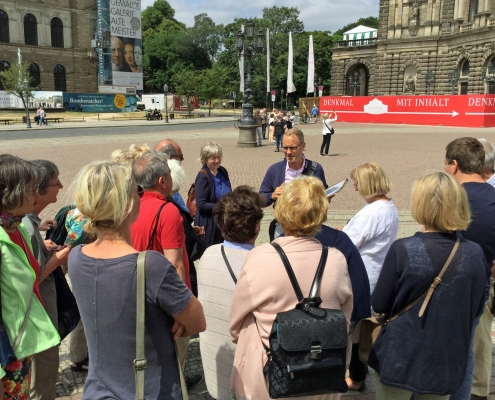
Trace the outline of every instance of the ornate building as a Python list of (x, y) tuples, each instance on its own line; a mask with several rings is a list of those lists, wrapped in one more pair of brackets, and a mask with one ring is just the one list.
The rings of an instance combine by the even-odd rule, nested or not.
[(368, 95), (437, 94), (495, 94), (495, 0), (380, 0), (379, 23), (377, 38), (345, 40), (336, 43), (333, 50), (331, 95)]
[(22, 61), (30, 63), (30, 72), (35, 85), (40, 85), (40, 91), (97, 92), (97, 56), (91, 46), (96, 24), (96, 0), (1, 0), (0, 5), (0, 70), (6, 69), (13, 63), (18, 62), (18, 49), (20, 49)]

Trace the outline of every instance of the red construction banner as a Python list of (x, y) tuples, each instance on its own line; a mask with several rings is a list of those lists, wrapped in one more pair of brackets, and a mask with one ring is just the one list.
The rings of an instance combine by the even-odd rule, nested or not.
[(457, 126), (464, 127), (495, 127), (495, 95), (454, 95), (450, 96), (358, 96), (320, 97), (320, 114), (334, 110), (338, 113), (338, 122), (346, 122), (379, 123), (427, 125)]

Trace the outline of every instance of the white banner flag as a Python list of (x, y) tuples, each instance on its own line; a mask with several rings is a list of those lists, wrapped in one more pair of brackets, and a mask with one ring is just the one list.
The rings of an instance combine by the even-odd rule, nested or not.
[[(244, 93), (244, 49), (243, 49), (240, 56), (239, 61), (240, 81), (240, 92), (243, 93)], [(241, 25), (241, 30), (244, 34), (244, 25)]]
[(314, 78), (315, 74), (314, 57), (313, 42), (313, 38), (311, 34), (309, 37), (309, 44), (308, 65), (307, 87), (306, 92), (309, 93), (314, 93)]
[(271, 89), (270, 84), (270, 56), (269, 37), (269, 30), (267, 27), (266, 35), (266, 39), (267, 57), (267, 85), (266, 89), (267, 93), (270, 92)]
[(288, 65), (287, 86), (287, 93), (291, 93), (296, 91), (296, 87), (294, 86), (293, 79), (293, 56), (292, 39), (291, 32), (289, 32), (289, 46), (288, 61)]

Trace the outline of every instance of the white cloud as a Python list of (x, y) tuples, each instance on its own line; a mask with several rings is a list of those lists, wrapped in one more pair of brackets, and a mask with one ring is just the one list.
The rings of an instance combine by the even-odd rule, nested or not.
[[(334, 0), (308, 0), (304, 2), (293, 0), (286, 0), (282, 5), (289, 7), (297, 7), (300, 12), (299, 19), (304, 22), (306, 31), (321, 30), (335, 31), (350, 23), (357, 21), (360, 17), (378, 16), (379, 6), (379, 0), (354, 0), (350, 1)], [(189, 27), (194, 24), (194, 16), (205, 12), (217, 24), (227, 24), (233, 22), (235, 18), (261, 17), (263, 7), (282, 6), (281, 2), (256, 0), (241, 1), (235, 0), (167, 0), (176, 12), (175, 18)], [(142, 0), (142, 10), (152, 4), (155, 0)]]

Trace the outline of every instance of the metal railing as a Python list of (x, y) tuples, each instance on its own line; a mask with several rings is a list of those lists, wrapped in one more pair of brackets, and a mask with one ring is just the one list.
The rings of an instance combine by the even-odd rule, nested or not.
[(334, 47), (337, 48), (356, 47), (367, 46), (375, 45), (377, 40), (377, 38), (365, 38), (367, 39), (346, 40), (339, 41), (334, 44)]

